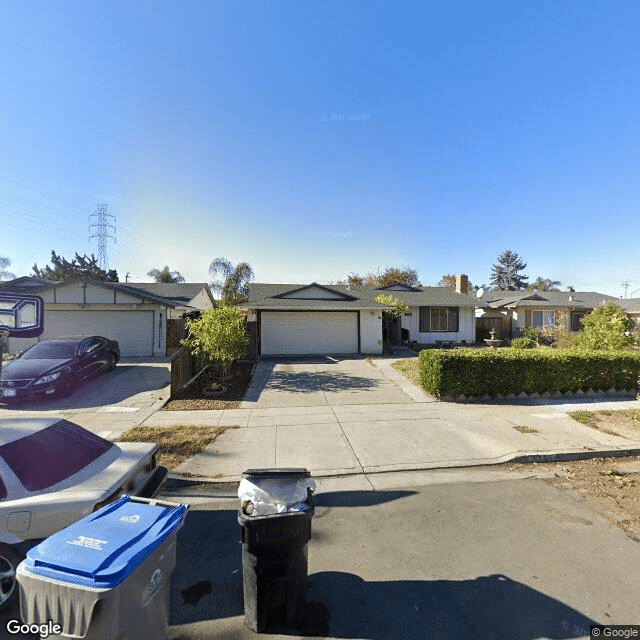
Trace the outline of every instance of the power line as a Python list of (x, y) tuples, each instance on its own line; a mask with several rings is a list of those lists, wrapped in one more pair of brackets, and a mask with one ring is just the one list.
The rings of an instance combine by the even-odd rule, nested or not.
[[(21, 230), (26, 231), (33, 233), (40, 233), (48, 236), (52, 235), (67, 239), (69, 238), (70, 233), (62, 233), (53, 231), (49, 229), (39, 228), (35, 228), (27, 227), (23, 224), (21, 225), (6, 221), (2, 221), (3, 226), (7, 225)], [(81, 236), (73, 234), (80, 238)]]
[(25, 199), (20, 197), (12, 197), (14, 196), (0, 190), (0, 195), (1, 197), (21, 205), (40, 210), (46, 213), (63, 216), (68, 219), (75, 221), (80, 222), (79, 216), (71, 215), (64, 211), (53, 209)]
[(5, 176), (0, 175), (0, 178), (17, 185), (34, 192), (54, 200), (63, 204), (70, 207), (76, 208), (84, 213), (86, 211), (78, 206), (61, 200), (51, 195), (32, 188), (28, 186), (8, 178)]
[[(48, 221), (43, 222), (40, 218), (36, 218), (28, 214), (21, 213), (17, 213), (13, 210), (7, 210), (3, 211), (0, 211), (0, 218), (9, 217), (39, 227), (39, 230), (45, 230), (49, 229), (58, 231), (62, 228), (60, 225), (54, 222)], [(66, 235), (81, 238), (86, 237), (75, 231), (70, 229), (71, 230), (65, 231)], [(0, 209), (7, 209), (5, 208), (0, 205)]]

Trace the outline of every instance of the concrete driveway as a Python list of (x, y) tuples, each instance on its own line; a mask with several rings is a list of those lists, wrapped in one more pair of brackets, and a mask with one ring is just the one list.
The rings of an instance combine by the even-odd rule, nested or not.
[[(581, 455), (591, 452), (633, 455), (640, 450), (640, 438), (630, 439), (599, 431), (570, 419), (563, 404), (548, 404), (540, 398), (537, 404), (461, 404), (440, 402), (411, 383), (392, 367), (389, 359), (340, 358), (269, 359), (260, 362), (241, 408), (212, 411), (160, 411), (149, 417), (144, 426), (199, 424), (229, 428), (201, 452), (178, 467), (175, 472), (213, 478), (219, 481), (237, 481), (246, 468), (307, 467), (315, 477), (494, 464), (514, 460), (540, 460), (562, 454)], [(639, 401), (604, 402), (602, 408), (640, 409)]]
[(313, 358), (264, 359), (258, 365), (242, 406), (244, 408), (258, 408), (317, 406), (370, 405), (383, 404), (406, 404), (413, 403), (413, 399), (376, 367), (370, 360), (359, 358), (317, 357)]
[(99, 375), (78, 387), (70, 397), (58, 399), (54, 398), (9, 405), (0, 405), (0, 418), (37, 416), (42, 417), (60, 416), (67, 419), (105, 437), (111, 437), (141, 423), (164, 404), (169, 397), (170, 373), (170, 359), (123, 358), (118, 364), (115, 371)]

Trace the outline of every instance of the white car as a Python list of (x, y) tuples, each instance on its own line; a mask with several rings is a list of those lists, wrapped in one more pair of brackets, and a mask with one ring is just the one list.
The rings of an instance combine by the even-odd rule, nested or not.
[(0, 610), (8, 608), (17, 594), (15, 575), (16, 568), (30, 547), (124, 494), (148, 497), (153, 497), (158, 491), (168, 471), (156, 464), (157, 445), (152, 443), (112, 443), (67, 420), (55, 418), (0, 418)]

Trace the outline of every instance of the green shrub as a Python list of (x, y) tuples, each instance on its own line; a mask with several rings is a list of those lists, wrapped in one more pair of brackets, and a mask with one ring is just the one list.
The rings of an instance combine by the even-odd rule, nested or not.
[(631, 344), (633, 340), (629, 333), (634, 327), (634, 322), (616, 305), (607, 301), (605, 304), (595, 309), (581, 319), (582, 329), (581, 333), (575, 336), (574, 341), (575, 346), (582, 349), (611, 350), (618, 350)]
[(630, 352), (583, 351), (572, 349), (502, 349), (498, 350), (478, 349), (463, 349), (449, 350), (435, 349), (422, 351), (419, 356), (419, 378), (421, 386), (429, 393), (437, 397), (467, 395), (492, 395), (524, 392), (533, 393), (576, 391), (582, 389), (637, 388), (640, 371), (640, 353)]
[(188, 337), (180, 342), (198, 358), (201, 358), (204, 362), (219, 368), (221, 373), (227, 373), (235, 360), (244, 357), (249, 341), (248, 335), (242, 311), (236, 307), (224, 306), (203, 311), (198, 319), (187, 321)]
[(510, 346), (514, 349), (530, 349), (536, 347), (536, 342), (529, 337), (519, 337), (512, 340)]

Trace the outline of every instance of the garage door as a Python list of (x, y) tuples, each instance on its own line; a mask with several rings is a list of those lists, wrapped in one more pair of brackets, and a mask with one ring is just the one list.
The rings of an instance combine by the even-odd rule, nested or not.
[(44, 330), (40, 340), (63, 335), (99, 335), (119, 341), (121, 356), (151, 356), (153, 352), (153, 311), (79, 311), (53, 311), (45, 311)]
[(356, 312), (261, 312), (261, 354), (266, 355), (281, 355), (350, 354), (358, 352), (358, 334), (357, 327), (358, 317)]

